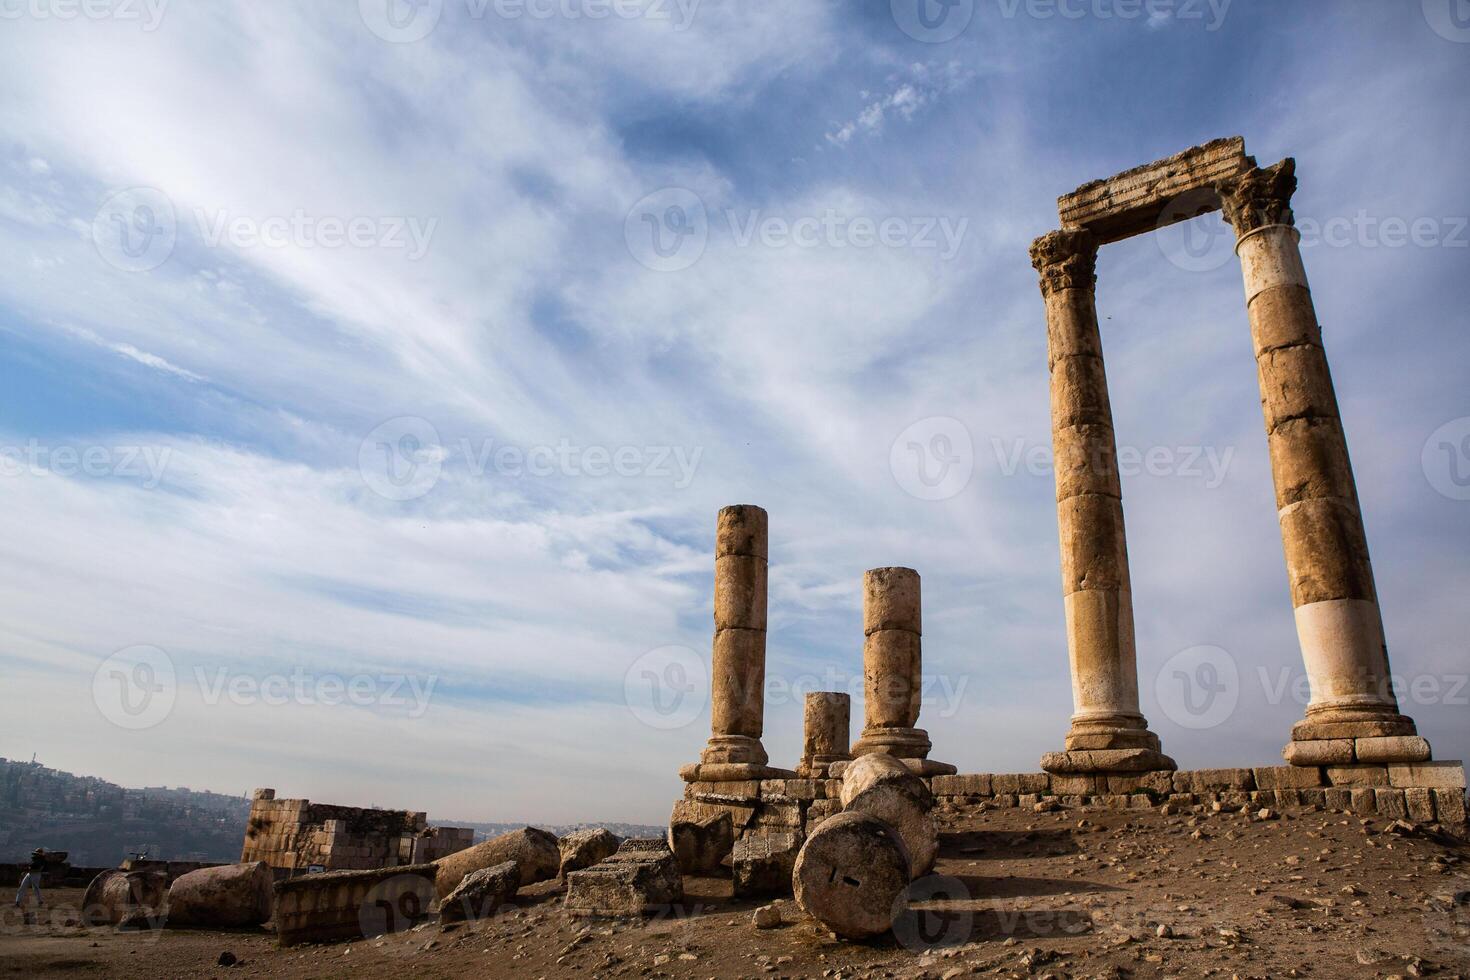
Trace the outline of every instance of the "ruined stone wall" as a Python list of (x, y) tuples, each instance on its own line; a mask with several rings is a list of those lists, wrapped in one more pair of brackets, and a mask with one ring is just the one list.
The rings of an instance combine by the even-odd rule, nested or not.
[(366, 870), (395, 867), (435, 859), (471, 845), (474, 831), (468, 828), (428, 828), (426, 813), (314, 804), (305, 799), (276, 800), (272, 790), (256, 790), (242, 848), (241, 862), (264, 861), (276, 870), (303, 871), (315, 865), (331, 870)]

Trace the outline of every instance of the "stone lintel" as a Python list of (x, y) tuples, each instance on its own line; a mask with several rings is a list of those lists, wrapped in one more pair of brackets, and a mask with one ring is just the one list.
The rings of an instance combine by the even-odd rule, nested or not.
[(1255, 166), (1254, 160), (1245, 154), (1243, 138), (1238, 136), (1210, 141), (1162, 160), (1136, 167), (1111, 177), (1086, 183), (1058, 199), (1058, 211), (1064, 229), (1087, 229), (1103, 244), (1111, 243), (1220, 209), (1221, 203), (1214, 184), (1236, 177)]

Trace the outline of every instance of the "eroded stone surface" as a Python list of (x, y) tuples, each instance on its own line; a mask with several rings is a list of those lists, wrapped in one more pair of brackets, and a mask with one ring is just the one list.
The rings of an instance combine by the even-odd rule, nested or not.
[(793, 872), (793, 891), (800, 906), (835, 934), (848, 939), (866, 939), (888, 932), (899, 909), (899, 902), (911, 879), (911, 865), (903, 843), (896, 830), (870, 814), (850, 811), (831, 817), (816, 828), (798, 855)]

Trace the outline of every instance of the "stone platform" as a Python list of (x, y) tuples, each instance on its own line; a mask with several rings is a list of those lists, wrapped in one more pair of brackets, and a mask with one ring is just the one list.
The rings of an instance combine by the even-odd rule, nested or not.
[[(1466, 831), (1465, 768), (1458, 760), (1401, 765), (1283, 766), (1097, 775), (1066, 775), (1047, 773), (938, 775), (927, 779), (940, 809), (956, 813), (982, 805), (993, 808), (1105, 807), (1119, 809), (1147, 809), (1167, 804), (1186, 805), (1216, 802), (1234, 806), (1288, 807), (1314, 805), (1329, 810), (1425, 823), (1440, 823), (1461, 834)], [(796, 833), (805, 836), (826, 818), (840, 812), (841, 779), (794, 779), (686, 783), (685, 797), (674, 804), (673, 819), (702, 820), (726, 811), (731, 815), (735, 837)]]

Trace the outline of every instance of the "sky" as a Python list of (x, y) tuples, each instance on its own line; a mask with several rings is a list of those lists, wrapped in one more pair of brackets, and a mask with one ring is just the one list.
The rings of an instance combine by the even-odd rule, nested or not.
[[(1071, 709), (1050, 446), (1044, 310), (1026, 247), (1058, 223), (1054, 200), (1078, 185), (1222, 136), (1241, 135), (1261, 165), (1297, 158), (1295, 210), (1355, 468), (1401, 705), (1444, 760), (1470, 755), (1470, 364), (1469, 5), (1460, 0), (1312, 4), (1131, 0), (368, 0), (334, 3), (0, 0), (0, 583), (0, 754), (117, 781), (429, 811), (431, 820), (663, 822), (707, 736), (715, 513), (725, 504), (757, 503), (770, 513), (770, 602), (764, 742), (775, 766), (796, 764), (805, 691), (849, 690), (860, 730), (863, 570), (905, 564), (923, 576), (925, 726), (938, 758), (969, 772), (1026, 772), (1062, 743)], [(1274, 764), (1306, 704), (1238, 267), (1224, 221), (1209, 215), (1103, 249), (1097, 295), (1122, 467), (1143, 712), (1181, 768)]]

